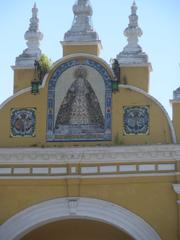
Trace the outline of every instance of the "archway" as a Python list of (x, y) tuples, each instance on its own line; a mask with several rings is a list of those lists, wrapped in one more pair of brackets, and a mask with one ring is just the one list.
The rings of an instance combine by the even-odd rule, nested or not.
[(0, 228), (0, 240), (18, 240), (30, 232), (46, 224), (54, 222), (61, 220), (72, 219), (85, 219), (92, 220), (109, 224), (125, 232), (135, 240), (160, 240), (160, 238), (153, 228), (141, 218), (128, 210), (112, 203), (100, 200), (88, 198), (61, 198), (52, 200), (38, 204), (26, 209), (15, 215), (3, 224)]
[(133, 238), (131, 237), (126, 233), (115, 227), (105, 223), (90, 220), (82, 219), (71, 219), (67, 220), (62, 220), (60, 221), (47, 224), (39, 228), (34, 230), (23, 237), (21, 240), (37, 240), (41, 239), (46, 240), (60, 240), (58, 239), (65, 240), (133, 240)]

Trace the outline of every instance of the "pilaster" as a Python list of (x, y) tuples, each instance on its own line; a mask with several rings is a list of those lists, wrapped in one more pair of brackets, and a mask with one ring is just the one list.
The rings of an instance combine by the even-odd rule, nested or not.
[(173, 184), (173, 188), (175, 192), (177, 195), (177, 203), (178, 217), (178, 227), (179, 225), (178, 230), (178, 236), (179, 238), (177, 239), (180, 239), (180, 183), (178, 184)]
[(170, 100), (171, 104), (172, 104), (173, 116), (173, 124), (175, 129), (177, 141), (177, 143), (180, 143), (180, 123), (179, 125), (180, 121), (180, 88), (179, 88), (173, 92), (173, 100)]

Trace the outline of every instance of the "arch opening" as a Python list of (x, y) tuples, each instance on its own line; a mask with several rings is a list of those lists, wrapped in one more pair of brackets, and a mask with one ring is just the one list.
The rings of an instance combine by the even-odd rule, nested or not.
[(64, 220), (58, 221), (44, 225), (28, 233), (28, 234), (21, 238), (21, 240), (37, 240), (41, 239), (46, 240), (52, 239), (50, 240), (60, 240), (58, 239), (67, 240), (101, 240), (133, 240), (133, 238), (123, 231), (108, 224), (101, 222), (85, 219), (68, 219)]
[(160, 240), (160, 238), (156, 231), (147, 223), (141, 218), (128, 210), (110, 202), (95, 199), (87, 198), (60, 198), (41, 203), (33, 206), (22, 211), (15, 215), (3, 224), (0, 228), (0, 240), (19, 240), (25, 235), (35, 229), (43, 225), (53, 222), (66, 219), (70, 219), (75, 218), (95, 220), (99, 222), (103, 222), (119, 229), (124, 232), (125, 232), (135, 240)]

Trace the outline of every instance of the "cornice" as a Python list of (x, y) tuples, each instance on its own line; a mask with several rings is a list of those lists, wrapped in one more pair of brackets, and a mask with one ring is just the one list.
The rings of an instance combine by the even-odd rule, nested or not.
[(76, 46), (82, 45), (86, 45), (84, 46), (89, 45), (99, 45), (102, 49), (102, 45), (101, 40), (97, 40), (93, 41), (81, 41), (83, 42), (79, 41), (75, 42), (69, 41), (60, 41), (61, 45), (64, 46), (69, 46), (76, 45), (74, 46), (78, 45)]
[(180, 145), (151, 145), (149, 146), (129, 146), (107, 147), (83, 147), (61, 148), (0, 148), (0, 164), (13, 164), (11, 163), (20, 164), (52, 164), (83, 163), (115, 163), (122, 162), (120, 163), (143, 162), (165, 162), (180, 161)]

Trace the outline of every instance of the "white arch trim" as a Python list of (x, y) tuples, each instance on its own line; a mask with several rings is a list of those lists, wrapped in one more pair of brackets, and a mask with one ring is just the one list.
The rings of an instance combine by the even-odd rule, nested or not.
[(164, 114), (167, 119), (170, 131), (171, 131), (172, 142), (175, 144), (177, 143), (176, 138), (175, 130), (174, 129), (173, 124), (166, 110), (160, 102), (155, 98), (143, 90), (139, 88), (135, 87), (131, 85), (121, 85), (120, 83), (119, 88), (121, 88), (130, 89), (134, 91), (144, 95), (148, 98), (150, 99), (157, 104)]
[(127, 233), (131, 236), (136, 240), (160, 240), (159, 236), (152, 227), (141, 218), (128, 210), (112, 203), (100, 200), (88, 198), (61, 198), (48, 201), (35, 205), (20, 212), (15, 215), (5, 222), (0, 228), (0, 240), (18, 240), (20, 239), (29, 232), (45, 224), (60, 220), (69, 219), (85, 219), (94, 220), (106, 223), (118, 228)]

